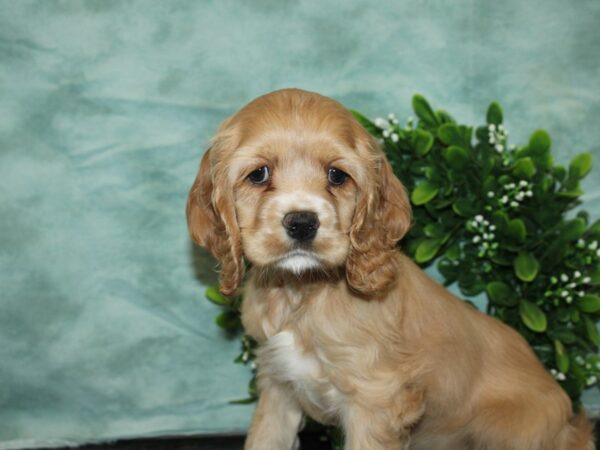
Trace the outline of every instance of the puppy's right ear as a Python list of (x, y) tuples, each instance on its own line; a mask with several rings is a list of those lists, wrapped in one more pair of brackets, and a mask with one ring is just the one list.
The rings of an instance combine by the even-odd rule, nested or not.
[(212, 199), (213, 185), (210, 167), (210, 149), (208, 149), (202, 157), (200, 168), (189, 194), (186, 207), (187, 222), (189, 231), (192, 238), (195, 243), (206, 248), (214, 255), (218, 242), (218, 235), (222, 233), (219, 220), (212, 206)]
[(215, 184), (211, 164), (211, 148), (205, 152), (202, 159), (199, 172), (191, 189), (188, 197), (186, 209), (188, 228), (193, 241), (199, 245), (204, 247), (218, 259), (220, 266), (220, 290), (225, 296), (234, 294), (242, 281), (244, 269), (240, 238), (235, 216), (230, 190), (219, 188)]

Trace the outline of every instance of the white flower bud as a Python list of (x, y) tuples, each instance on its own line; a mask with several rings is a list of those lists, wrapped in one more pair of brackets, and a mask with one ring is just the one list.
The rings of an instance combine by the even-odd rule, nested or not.
[(581, 272), (576, 270), (574, 273), (574, 278), (578, 278), (581, 277)]
[(596, 241), (594, 241), (587, 247), (591, 250), (596, 250), (598, 247), (598, 242)]
[(495, 124), (489, 124), (488, 126), (488, 130), (491, 131), (495, 131), (496, 127)]
[(495, 150), (500, 153), (504, 151), (504, 146), (500, 144), (496, 144), (495, 146)]
[(520, 187), (524, 187), (528, 186), (528, 182), (524, 180), (520, 180), (519, 185)]
[(562, 381), (566, 380), (566, 377), (564, 373), (560, 372), (559, 372), (556, 377), (557, 380)]
[(389, 138), (390, 136), (390, 131), (388, 130), (384, 130), (383, 133), (382, 133), (385, 138)]
[(568, 291), (564, 290), (562, 290), (560, 296), (561, 294), (561, 297), (565, 298), (569, 295)]
[(562, 282), (567, 282), (569, 279), (567, 275), (563, 273), (563, 274), (560, 275), (560, 278)]
[(388, 123), (384, 118), (378, 117), (374, 119), (374, 123), (378, 128), (383, 129), (387, 128), (388, 124)]
[(491, 191), (490, 190), (487, 194), (488, 198), (493, 198), (495, 194)]
[(531, 197), (533, 196), (533, 192), (530, 190), (529, 190), (525, 192), (525, 194), (527, 197)]
[(399, 135), (395, 133), (392, 133), (391, 136), (391, 140), (395, 143), (399, 141)]
[(482, 215), (476, 215), (474, 219), (475, 219), (476, 222), (483, 222), (484, 219)]
[(501, 198), (501, 203), (506, 204), (508, 202), (508, 198), (506, 195)]
[(478, 236), (474, 236), (472, 240), (473, 243), (479, 243), (481, 239), (480, 236), (476, 235)]
[(496, 230), (496, 226), (494, 225), (490, 225), (489, 229), (490, 231), (494, 231)]
[(517, 207), (519, 206), (518, 202), (514, 201), (511, 201), (510, 206), (513, 207)]
[(591, 278), (589, 277), (585, 277), (582, 279), (582, 283), (587, 284), (591, 282)]

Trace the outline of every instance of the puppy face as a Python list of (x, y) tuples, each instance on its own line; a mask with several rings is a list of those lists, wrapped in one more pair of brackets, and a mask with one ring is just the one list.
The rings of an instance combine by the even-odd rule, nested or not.
[[(386, 263), (382, 259), (407, 230), (410, 220), (410, 211), (403, 187), (393, 175), (389, 164), (375, 142), (344, 107), (330, 99), (300, 90), (282, 90), (256, 99), (223, 123), (204, 158), (201, 169), (188, 199), (188, 222), (192, 236), (196, 242), (207, 247), (221, 262), (221, 290), (230, 293), (240, 284), (243, 255), (256, 266), (292, 272), (299, 276), (306, 272), (345, 267), (350, 285), (356, 289), (373, 277), (369, 273), (353, 274), (360, 268), (381, 275)], [(369, 267), (363, 265), (365, 257), (370, 259)], [(387, 249), (374, 256), (376, 249)]]
[(334, 268), (344, 264), (349, 252), (350, 243), (349, 236), (357, 200), (357, 181), (364, 177), (364, 171), (351, 148), (337, 135), (335, 129), (320, 132), (311, 129), (299, 121), (298, 128), (293, 131), (278, 124), (267, 129), (254, 129), (252, 134), (231, 157), (229, 177), (233, 187), (235, 208), (245, 256), (255, 265), (286, 270), (299, 274), (307, 270)]

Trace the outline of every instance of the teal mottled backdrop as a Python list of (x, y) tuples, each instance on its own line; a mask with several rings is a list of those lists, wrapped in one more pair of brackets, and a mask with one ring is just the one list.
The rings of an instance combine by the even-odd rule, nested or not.
[[(0, 447), (4, 449), (150, 435), (239, 432), (247, 427), (252, 407), (230, 405), (227, 401), (245, 396), (248, 369), (232, 363), (239, 344), (222, 336), (212, 321), (218, 309), (202, 299), (203, 286), (214, 281), (213, 260), (193, 249), (187, 234), (183, 208), (202, 153), (219, 122), (254, 97), (277, 88), (293, 86), (321, 92), (371, 116), (393, 113), (407, 118), (412, 94), (418, 91), (465, 123), (480, 122), (491, 99), (502, 103), (514, 143), (523, 142), (534, 128), (544, 127), (551, 132), (556, 159), (564, 163), (580, 151), (591, 150), (599, 162), (600, 72), (600, 1), (531, 0), (481, 1), (470, 0), (290, 1), (265, 0), (161, 1), (60, 1), (0, 0)], [(596, 167), (584, 183), (586, 207), (596, 219), (600, 214), (600, 167)]]

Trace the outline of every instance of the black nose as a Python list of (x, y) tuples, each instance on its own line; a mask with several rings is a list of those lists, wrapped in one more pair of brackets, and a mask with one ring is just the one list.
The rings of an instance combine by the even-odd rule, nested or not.
[(315, 213), (308, 211), (295, 211), (286, 214), (283, 219), (282, 223), (287, 232), (288, 235), (292, 238), (299, 241), (308, 241), (314, 239), (320, 224), (317, 216)]

